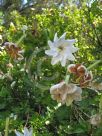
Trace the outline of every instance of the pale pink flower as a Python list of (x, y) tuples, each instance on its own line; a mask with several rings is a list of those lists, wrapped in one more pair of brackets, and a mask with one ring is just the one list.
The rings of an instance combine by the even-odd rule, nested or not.
[(82, 91), (81, 88), (76, 86), (75, 84), (70, 84), (72, 83), (68, 84), (67, 85), (64, 81), (51, 87), (50, 90), (51, 95), (52, 99), (57, 101), (58, 102), (63, 103), (61, 104), (66, 104), (67, 106), (71, 105), (71, 104), (74, 100), (77, 101), (81, 101), (82, 97), (81, 99), (81, 95)]

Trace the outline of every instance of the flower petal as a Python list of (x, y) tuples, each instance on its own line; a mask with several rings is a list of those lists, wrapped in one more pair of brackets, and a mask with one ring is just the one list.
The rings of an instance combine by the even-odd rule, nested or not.
[(68, 92), (69, 96), (70, 94), (74, 94), (76, 92), (77, 88), (78, 87), (74, 84), (70, 83), (68, 86), (68, 90), (67, 88)]
[(58, 33), (55, 33), (54, 40), (55, 43), (58, 39), (57, 34)]
[(48, 39), (48, 44), (51, 49), (53, 46), (53, 42), (49, 40)]
[(52, 86), (50, 89), (50, 93), (53, 94), (57, 93), (55, 91), (62, 87), (65, 83), (64, 81), (62, 82)]
[(46, 50), (45, 53), (46, 54), (49, 56), (56, 56), (58, 53), (56, 51), (52, 50)]
[(29, 136), (33, 136), (33, 128), (30, 128), (29, 131)]
[(25, 136), (23, 134), (18, 131), (15, 130), (15, 132), (16, 136)]
[(82, 99), (81, 95), (82, 91), (83, 90), (79, 87), (77, 87), (77, 89), (74, 95), (74, 100), (77, 101), (81, 101)]
[(71, 45), (68, 45), (66, 48), (67, 53), (68, 51), (72, 53), (76, 53), (74, 52), (78, 51), (78, 48)]
[(66, 33), (66, 32), (59, 38), (61, 39), (65, 39)]
[(72, 46), (71, 45), (70, 50), (73, 54), (74, 53), (79, 50), (79, 48)]
[(67, 59), (73, 61), (75, 60), (75, 57), (70, 53), (67, 54)]
[(25, 126), (24, 128), (24, 136), (29, 136), (29, 132), (27, 128)]
[(59, 62), (62, 58), (62, 56), (58, 55), (57, 56), (52, 58), (51, 64), (54, 65)]
[(69, 39), (65, 41), (67, 42), (66, 43), (69, 45), (73, 45), (76, 41), (75, 39)]
[(72, 96), (68, 95), (66, 101), (66, 105), (69, 106), (72, 104), (73, 100)]
[(67, 97), (67, 90), (62, 96), (62, 103), (64, 100), (64, 103)]
[(66, 65), (67, 57), (68, 56), (64, 56), (61, 61), (61, 65), (64, 67)]

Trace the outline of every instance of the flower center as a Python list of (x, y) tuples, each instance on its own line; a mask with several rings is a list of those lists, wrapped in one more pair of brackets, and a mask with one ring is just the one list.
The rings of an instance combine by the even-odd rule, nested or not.
[(61, 52), (65, 49), (64, 48), (63, 46), (59, 46), (58, 48), (59, 52)]

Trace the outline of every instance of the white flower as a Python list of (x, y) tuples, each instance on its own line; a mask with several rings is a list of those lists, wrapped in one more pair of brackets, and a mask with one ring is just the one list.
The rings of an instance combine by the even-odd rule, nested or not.
[(16, 135), (17, 136), (33, 136), (33, 129), (31, 127), (28, 131), (27, 127), (24, 127), (24, 134), (20, 133), (19, 131), (15, 131)]
[(74, 61), (75, 59), (75, 58), (72, 53), (74, 53), (79, 49), (73, 46), (74, 42), (75, 44), (75, 39), (67, 40), (65, 39), (66, 33), (64, 33), (59, 39), (57, 36), (57, 32), (54, 37), (54, 41), (52, 42), (53, 41), (48, 41), (48, 42), (50, 49), (51, 50), (46, 50), (45, 53), (46, 54), (49, 56), (52, 56), (53, 57), (51, 63), (53, 65), (54, 65), (60, 61), (62, 66), (65, 66), (66, 65), (66, 61), (69, 60)]
[(74, 84), (66, 84), (64, 81), (51, 87), (50, 90), (51, 96), (53, 100), (57, 100), (57, 102), (59, 102), (63, 104), (67, 103), (66, 104), (67, 106), (71, 105), (71, 104), (74, 100), (77, 101), (81, 101), (81, 95), (82, 91), (80, 87), (78, 87)]

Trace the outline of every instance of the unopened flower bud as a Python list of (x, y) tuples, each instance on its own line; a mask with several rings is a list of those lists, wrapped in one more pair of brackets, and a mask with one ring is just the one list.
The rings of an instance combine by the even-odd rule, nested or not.
[(90, 120), (90, 124), (92, 124), (94, 126), (98, 126), (101, 122), (101, 115), (100, 114), (96, 114), (92, 116), (91, 116)]

